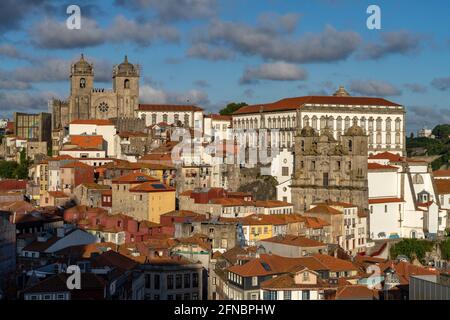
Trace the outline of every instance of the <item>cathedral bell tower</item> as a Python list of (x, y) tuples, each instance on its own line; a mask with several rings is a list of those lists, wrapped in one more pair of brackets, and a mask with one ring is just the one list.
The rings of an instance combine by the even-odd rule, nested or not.
[(71, 65), (70, 81), (71, 85), (70, 91), (69, 122), (78, 119), (89, 119), (90, 99), (93, 86), (94, 76), (94, 70), (93, 65), (86, 61), (83, 54), (82, 54), (79, 61)]
[(114, 67), (113, 72), (113, 91), (115, 92), (117, 99), (117, 115), (120, 117), (135, 117), (135, 112), (138, 108), (139, 98), (139, 83), (140, 73), (139, 66), (129, 63), (126, 55), (124, 61), (120, 64)]

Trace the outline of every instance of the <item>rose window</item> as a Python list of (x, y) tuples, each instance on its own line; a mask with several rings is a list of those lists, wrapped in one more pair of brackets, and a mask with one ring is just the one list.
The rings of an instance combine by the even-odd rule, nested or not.
[(107, 112), (109, 109), (109, 107), (107, 103), (103, 102), (101, 102), (98, 107), (101, 113), (102, 112)]

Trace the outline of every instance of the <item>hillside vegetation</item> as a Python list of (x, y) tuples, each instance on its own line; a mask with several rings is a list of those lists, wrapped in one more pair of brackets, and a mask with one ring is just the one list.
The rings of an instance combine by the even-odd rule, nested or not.
[(440, 157), (431, 163), (433, 170), (445, 169), (450, 167), (449, 159), (450, 161), (450, 124), (441, 124), (443, 125), (438, 125), (431, 131), (436, 138), (415, 138), (413, 137), (407, 138), (406, 144), (408, 156), (435, 156), (439, 155)]

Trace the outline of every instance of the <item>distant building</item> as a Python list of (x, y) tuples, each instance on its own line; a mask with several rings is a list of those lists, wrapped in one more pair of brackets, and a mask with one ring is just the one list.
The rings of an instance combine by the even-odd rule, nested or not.
[(417, 135), (419, 136), (417, 137), (434, 138), (434, 135), (432, 134), (432, 130), (430, 129), (423, 128), (419, 130)]
[(294, 176), (291, 185), (292, 195), (292, 201), (295, 211), (301, 213), (309, 209), (313, 203), (330, 201), (351, 203), (356, 206), (365, 213), (368, 208), (367, 156), (368, 156), (367, 136), (363, 129), (355, 123), (335, 140), (332, 130), (326, 126), (319, 133), (307, 123), (296, 135)]
[(17, 137), (29, 140), (31, 141), (46, 142), (49, 147), (52, 143), (51, 114), (49, 113), (43, 113), (43, 112), (36, 114), (21, 113), (15, 112), (14, 115), (15, 129), (15, 133)]

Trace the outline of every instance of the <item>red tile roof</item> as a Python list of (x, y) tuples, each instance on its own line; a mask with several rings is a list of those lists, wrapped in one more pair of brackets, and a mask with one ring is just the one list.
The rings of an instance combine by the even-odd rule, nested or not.
[(54, 198), (70, 198), (70, 196), (64, 193), (65, 192), (57, 191), (49, 191), (48, 194)]
[(262, 240), (260, 241), (263, 242), (269, 242), (287, 245), (293, 246), (304, 247), (318, 247), (325, 246), (327, 245), (323, 243), (315, 240), (304, 237), (292, 235), (285, 235), (283, 236), (277, 236), (270, 238)]
[(76, 145), (82, 148), (101, 148), (103, 144), (103, 137), (100, 135), (90, 135), (92, 136), (84, 135), (71, 135), (70, 138), (70, 143), (74, 145)]
[(152, 182), (146, 182), (134, 187), (129, 190), (132, 192), (175, 192), (175, 189), (166, 185), (161, 183), (158, 180), (158, 183)]
[(317, 213), (321, 214), (326, 213), (324, 214), (334, 215), (343, 214), (343, 212), (334, 208), (329, 205), (322, 204), (318, 204), (318, 205), (310, 209), (305, 212), (306, 214), (311, 213)]
[(155, 178), (143, 173), (138, 172), (134, 172), (120, 177), (112, 181), (113, 183), (124, 184), (134, 184), (148, 182), (159, 182), (159, 179)]
[(337, 258), (324, 254), (313, 254), (313, 257), (320, 261), (323, 264), (331, 271), (335, 272), (348, 271), (357, 270), (358, 268), (352, 262)]
[(0, 180), (0, 191), (6, 191), (21, 190), (25, 190), (27, 185), (27, 181), (25, 180), (21, 180), (10, 179), (6, 180)]
[(377, 291), (373, 289), (369, 289), (366, 285), (347, 285), (338, 289), (336, 293), (336, 299), (339, 300), (362, 299), (375, 300), (378, 296)]
[(378, 154), (370, 156), (369, 159), (390, 160), (388, 161), (395, 162), (400, 162), (402, 161), (402, 157), (396, 154), (395, 154), (388, 152), (383, 152)]
[(405, 202), (403, 199), (399, 198), (373, 198), (368, 200), (369, 204), (375, 204), (390, 203)]
[(450, 179), (436, 179), (435, 182), (438, 194), (450, 194)]
[(446, 169), (448, 170), (439, 170), (433, 171), (433, 176), (436, 177), (450, 177), (450, 169)]
[(206, 115), (205, 118), (211, 118), (212, 120), (223, 121), (230, 121), (232, 120), (232, 116), (228, 115), (212, 114), (208, 114), (210, 115)]
[(93, 167), (82, 162), (78, 161), (73, 161), (75, 162), (70, 162), (60, 167), (63, 168), (92, 168), (93, 170)]
[(295, 110), (303, 105), (314, 104), (322, 104), (345, 105), (357, 105), (380, 106), (402, 106), (392, 102), (381, 98), (359, 97), (324, 96), (305, 96), (303, 97), (286, 98), (273, 103), (252, 105), (250, 106), (245, 106), (232, 113), (235, 115), (251, 113), (257, 113), (261, 111), (266, 112), (282, 111)]
[(81, 119), (70, 122), (70, 124), (74, 124), (79, 125), (77, 124), (86, 125), (93, 125), (104, 126), (113, 125), (113, 124), (110, 120), (94, 119), (86, 119), (84, 120)]
[(203, 109), (199, 107), (192, 105), (179, 105), (159, 104), (139, 104), (138, 110), (141, 111), (203, 111)]
[(377, 163), (368, 163), (368, 170), (392, 170), (397, 171), (398, 169), (397, 167), (389, 165), (384, 165)]

